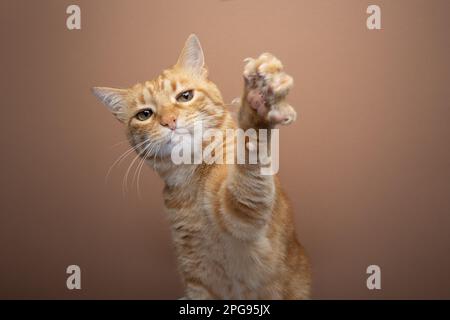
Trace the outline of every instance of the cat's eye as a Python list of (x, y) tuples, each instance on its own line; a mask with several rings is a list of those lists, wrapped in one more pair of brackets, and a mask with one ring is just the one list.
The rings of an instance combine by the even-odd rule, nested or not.
[(141, 121), (144, 121), (148, 119), (152, 116), (153, 112), (151, 109), (145, 109), (136, 114), (136, 118)]
[(190, 101), (193, 97), (194, 93), (193, 90), (188, 90), (179, 94), (176, 98), (177, 101), (180, 102), (186, 102)]

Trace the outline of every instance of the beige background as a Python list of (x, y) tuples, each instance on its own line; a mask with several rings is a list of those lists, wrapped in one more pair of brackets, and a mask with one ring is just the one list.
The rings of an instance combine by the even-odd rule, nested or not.
[[(141, 199), (133, 186), (123, 197), (121, 180), (132, 157), (114, 170), (107, 185), (104, 180), (108, 167), (127, 147), (121, 125), (90, 95), (89, 88), (95, 85), (128, 86), (151, 78), (175, 61), (185, 39), (191, 31), (197, 33), (202, 41), (211, 77), (220, 87), (226, 100), (230, 101), (241, 93), (242, 59), (268, 50), (280, 58), (297, 83), (290, 97), (300, 114), (299, 122), (281, 132), (281, 179), (295, 207), (295, 219), (299, 237), (311, 256), (314, 275), (313, 298), (450, 298), (450, 163), (449, 140), (450, 134), (449, 57), (450, 1), (315, 1), (261, 0), (199, 1), (118, 1), (4, 0), (0, 2), (1, 26), (1, 144), (2, 156), (0, 194), (0, 298), (178, 298), (182, 293), (161, 196), (162, 183), (148, 167), (142, 172)], [(82, 267), (82, 291), (67, 291), (65, 268), (72, 263)], [(366, 266), (377, 263), (382, 269), (382, 291), (369, 291), (366, 287)], [(78, 3), (82, 10), (82, 31), (66, 30), (66, 6)], [(370, 31), (365, 28), (368, 4), (379, 4), (382, 9), (382, 31)]]

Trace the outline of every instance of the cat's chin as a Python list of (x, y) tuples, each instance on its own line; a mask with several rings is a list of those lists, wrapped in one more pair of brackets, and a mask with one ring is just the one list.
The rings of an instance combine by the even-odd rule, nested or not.
[(179, 163), (176, 159), (187, 154), (192, 154), (196, 150), (201, 150), (202, 146), (202, 136), (189, 133), (185, 130), (179, 132), (175, 131), (171, 132), (171, 134), (167, 136), (164, 142), (158, 147), (155, 149), (159, 149), (156, 156), (151, 156), (156, 160), (161, 160), (165, 162), (173, 162), (174, 165)]

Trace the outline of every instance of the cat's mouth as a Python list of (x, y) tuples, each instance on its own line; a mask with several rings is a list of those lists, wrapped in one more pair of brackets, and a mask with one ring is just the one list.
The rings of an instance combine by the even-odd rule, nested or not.
[(181, 127), (180, 128), (176, 128), (176, 129), (171, 131), (168, 135), (168, 142), (174, 143), (178, 142), (183, 139), (189, 138), (193, 136), (193, 131), (188, 129), (189, 128)]
[(169, 149), (178, 144), (189, 145), (203, 140), (203, 136), (206, 129), (211, 129), (204, 125), (206, 124), (202, 121), (196, 121), (196, 122), (181, 126), (167, 132), (166, 139)]
[(172, 131), (172, 134), (191, 134), (193, 133), (192, 130), (187, 129), (189, 128), (183, 127), (179, 127)]
[(169, 136), (169, 140), (173, 140), (181, 136), (190, 136), (194, 134), (193, 130), (189, 130), (188, 128), (183, 127), (181, 128), (176, 128), (176, 129), (171, 131), (168, 136)]

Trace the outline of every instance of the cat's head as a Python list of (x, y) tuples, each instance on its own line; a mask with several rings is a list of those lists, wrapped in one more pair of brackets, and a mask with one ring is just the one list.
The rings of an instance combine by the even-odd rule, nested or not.
[(203, 51), (197, 36), (191, 35), (187, 40), (176, 64), (172, 67), (162, 72), (159, 76), (152, 80), (137, 84), (131, 88), (121, 89), (98, 87), (93, 88), (93, 92), (108, 108), (118, 120), (124, 124), (131, 143), (138, 151), (142, 151), (149, 156), (157, 156), (165, 157), (169, 155), (179, 134), (193, 133), (194, 127), (201, 125), (205, 129), (221, 127), (225, 114), (222, 98), (218, 89), (207, 77), (207, 72), (204, 61)]

